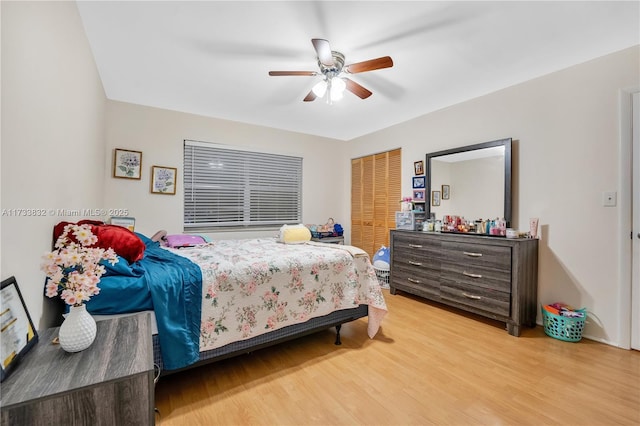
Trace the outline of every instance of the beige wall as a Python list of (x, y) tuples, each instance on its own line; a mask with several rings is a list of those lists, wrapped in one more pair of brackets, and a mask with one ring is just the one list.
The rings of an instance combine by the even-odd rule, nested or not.
[[(58, 209), (101, 208), (104, 183), (104, 138), (105, 96), (75, 3), (71, 2), (3, 2), (1, 6), (2, 16), (2, 84), (1, 207), (1, 278), (16, 277), (36, 327), (47, 327), (51, 319), (43, 317), (43, 295), (44, 275), (39, 270), (42, 254), (51, 248), (52, 230), (54, 224), (66, 218)], [(23, 216), (30, 212), (39, 216)], [(18, 211), (12, 209), (40, 209)]]
[[(341, 141), (212, 118), (113, 101), (109, 101), (107, 111), (107, 155), (104, 165), (111, 174), (114, 148), (132, 149), (143, 152), (141, 181), (107, 177), (105, 187), (105, 200), (107, 208), (127, 208), (136, 219), (136, 231), (150, 235), (162, 229), (171, 234), (183, 232), (183, 140), (187, 139), (228, 145), (303, 157), (303, 223), (324, 223), (331, 217), (343, 223), (349, 219), (338, 214), (346, 209), (335, 202), (343, 199), (337, 195), (349, 189), (345, 186), (345, 171), (337, 166), (332, 160), (345, 144)], [(178, 167), (177, 191), (175, 196), (150, 194), (150, 173), (152, 165)], [(261, 236), (273, 236), (277, 233), (273, 230), (260, 232), (228, 232), (209, 234), (212, 238), (247, 238)]]
[(620, 90), (634, 88), (640, 90), (640, 48), (637, 46), (488, 95), (444, 109), (351, 141), (347, 157), (356, 157), (398, 146), (396, 141), (403, 141), (403, 194), (409, 194), (414, 161), (424, 159), (426, 153), (508, 137), (514, 138), (513, 169), (513, 227), (526, 230), (529, 217), (540, 217), (542, 235), (539, 256), (539, 303), (564, 302), (588, 308), (591, 313), (584, 335), (616, 345), (626, 345), (625, 329), (630, 324), (628, 283), (621, 280), (619, 262), (622, 233), (619, 229), (620, 207), (602, 207), (603, 191), (617, 191), (619, 202), (625, 195), (619, 182), (631, 179), (620, 175)]

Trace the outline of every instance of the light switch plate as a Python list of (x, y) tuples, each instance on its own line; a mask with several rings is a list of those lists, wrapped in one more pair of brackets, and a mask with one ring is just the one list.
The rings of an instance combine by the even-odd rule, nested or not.
[(617, 202), (617, 193), (615, 192), (603, 192), (603, 206), (608, 207), (612, 207), (616, 206)]

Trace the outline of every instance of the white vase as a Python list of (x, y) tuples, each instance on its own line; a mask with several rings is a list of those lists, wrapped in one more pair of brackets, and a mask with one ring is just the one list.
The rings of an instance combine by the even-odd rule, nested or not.
[(79, 352), (89, 347), (93, 342), (96, 336), (96, 323), (93, 317), (88, 313), (84, 304), (79, 306), (71, 306), (68, 314), (61, 326), (59, 332), (59, 342), (63, 350), (70, 352)]

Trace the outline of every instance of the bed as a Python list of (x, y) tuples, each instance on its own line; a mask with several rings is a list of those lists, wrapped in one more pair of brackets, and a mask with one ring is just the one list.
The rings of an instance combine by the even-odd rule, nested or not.
[(151, 311), (155, 320), (154, 359), (162, 375), (168, 374), (252, 351), (335, 326), (337, 330), (335, 344), (340, 344), (340, 325), (368, 316), (368, 336), (374, 337), (386, 312), (384, 297), (368, 255), (356, 247), (323, 243), (283, 244), (272, 238), (215, 241), (193, 247), (169, 248), (141, 234), (135, 234), (144, 244), (144, 257), (131, 263), (124, 258), (114, 265), (109, 265), (99, 284), (100, 294), (87, 302), (87, 310), (98, 319), (115, 315)]

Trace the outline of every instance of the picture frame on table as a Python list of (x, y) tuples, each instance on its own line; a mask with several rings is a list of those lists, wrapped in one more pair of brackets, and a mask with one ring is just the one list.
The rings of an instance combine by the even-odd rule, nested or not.
[(161, 166), (156, 166), (152, 166), (151, 179), (151, 193), (157, 194), (172, 195), (176, 195), (176, 190), (177, 168)]
[(141, 180), (142, 152), (117, 148), (114, 150), (113, 174), (113, 178), (120, 178)]
[(442, 200), (449, 200), (450, 196), (450, 186), (448, 185), (442, 185), (441, 190), (442, 188)]
[(424, 189), (426, 185), (426, 177), (424, 176), (414, 176), (412, 179), (412, 186), (413, 188)]
[(432, 206), (440, 206), (441, 198), (441, 192), (439, 191), (432, 191), (432, 193), (431, 202)]
[(17, 282), (14, 276), (2, 281), (0, 291), (0, 298), (2, 309), (0, 316), (1, 327), (0, 338), (2, 342), (0, 353), (1, 362), (0, 367), (0, 381), (4, 381), (9, 375), (17, 367), (28, 351), (36, 345), (38, 341), (38, 335), (28, 311)]
[(133, 217), (116, 216), (112, 217), (111, 217), (109, 222), (111, 225), (115, 225), (124, 227), (128, 229), (133, 232), (135, 231), (135, 218)]
[(417, 175), (423, 175), (424, 173), (424, 162), (422, 161), (418, 161), (414, 162), (414, 174)]

